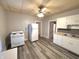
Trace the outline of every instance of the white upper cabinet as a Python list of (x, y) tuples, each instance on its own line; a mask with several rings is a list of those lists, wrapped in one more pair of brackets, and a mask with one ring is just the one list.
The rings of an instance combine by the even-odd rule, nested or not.
[(72, 19), (73, 20), (72, 18), (71, 20), (71, 16), (67, 16), (66, 19), (67, 26), (68, 25), (74, 24), (73, 23)]
[(71, 24), (79, 24), (79, 15), (71, 15), (73, 16), (69, 16), (68, 20), (69, 18), (70, 22), (69, 24), (73, 25)]
[(73, 16), (69, 16), (58, 18), (57, 19), (57, 28), (67, 28), (67, 25), (79, 25), (79, 15), (71, 15)]
[(67, 28), (67, 22), (66, 17), (61, 17), (63, 18), (57, 18), (57, 28)]

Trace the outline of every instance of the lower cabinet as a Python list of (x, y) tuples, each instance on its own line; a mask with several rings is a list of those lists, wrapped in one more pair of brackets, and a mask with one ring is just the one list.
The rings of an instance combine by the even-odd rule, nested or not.
[[(78, 48), (79, 44), (79, 39), (74, 38), (70, 37), (68, 39), (67, 38), (68, 42), (66, 41), (67, 43), (67, 47), (66, 48), (71, 51), (75, 53), (79, 54), (79, 46)], [(64, 40), (65, 40), (65, 39), (64, 38)]]
[[(54, 35), (54, 41), (53, 42), (59, 45), (62, 45), (62, 36), (56, 35)], [(58, 38), (59, 38), (59, 39), (58, 40)]]
[(79, 55), (79, 38), (76, 38), (64, 36), (60, 35), (54, 34), (54, 43), (58, 45), (71, 51), (72, 52), (73, 52)]

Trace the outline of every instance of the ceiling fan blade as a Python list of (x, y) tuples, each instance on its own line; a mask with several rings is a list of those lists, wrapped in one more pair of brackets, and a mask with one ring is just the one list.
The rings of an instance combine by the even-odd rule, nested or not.
[(28, 6), (24, 5), (23, 6), (23, 10), (27, 12), (33, 13), (34, 14), (38, 13), (39, 8), (38, 7), (37, 5), (33, 4), (29, 4)]
[(34, 3), (39, 6), (42, 5), (43, 1), (44, 0), (34, 0)]

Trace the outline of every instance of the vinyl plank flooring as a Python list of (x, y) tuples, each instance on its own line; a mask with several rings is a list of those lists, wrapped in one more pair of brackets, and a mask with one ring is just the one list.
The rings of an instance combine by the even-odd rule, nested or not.
[[(49, 46), (46, 46), (52, 50), (53, 48), (54, 49), (62, 53), (64, 54), (62, 55), (66, 55), (68, 58), (73, 59), (79, 59), (79, 56), (77, 56), (73, 54), (66, 50), (65, 50), (58, 46), (52, 43), (51, 44), (49, 40), (46, 41), (46, 39), (41, 39), (43, 40), (39, 40), (43, 43), (44, 43), (45, 46), (47, 44)], [(44, 42), (44, 40), (45, 40), (45, 41)], [(50, 43), (47, 43), (48, 42)], [(53, 51), (54, 51), (55, 50), (53, 50)], [(57, 52), (57, 54), (58, 54), (58, 53)]]
[(35, 42), (31, 42), (28, 40), (26, 41), (24, 46), (18, 47), (18, 53), (19, 51), (18, 59), (79, 59), (79, 56), (74, 55), (71, 53), (57, 46), (51, 42), (46, 39), (40, 38), (41, 39)]
[[(65, 55), (69, 57), (71, 58), (69, 59), (79, 59), (79, 55), (75, 55), (71, 53), (65, 49), (64, 49), (53, 43), (52, 43), (48, 46), (53, 46), (54, 48), (55, 49), (59, 51)], [(49, 42), (50, 44), (50, 41), (48, 40), (46, 41), (42, 41), (45, 42)], [(44, 38), (43, 40), (45, 40)]]
[(31, 56), (29, 57), (32, 59), (39, 59), (37, 55), (34, 50), (34, 46), (32, 46), (32, 43), (28, 41), (27, 40), (26, 45), (28, 48)]
[[(51, 59), (53, 58), (56, 59), (56, 57), (59, 57), (53, 53), (47, 48), (41, 45), (40, 46), (42, 49), (44, 54), (46, 55)], [(39, 45), (39, 44), (38, 43), (38, 45)], [(44, 50), (45, 50), (45, 51), (44, 52)]]

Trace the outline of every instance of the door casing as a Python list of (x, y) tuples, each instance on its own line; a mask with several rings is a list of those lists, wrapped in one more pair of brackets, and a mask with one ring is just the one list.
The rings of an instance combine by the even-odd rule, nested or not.
[(53, 35), (54, 31), (53, 33), (54, 23), (55, 25), (55, 31), (56, 29), (56, 21), (50, 21), (49, 26), (49, 40), (52, 41), (53, 41)]

